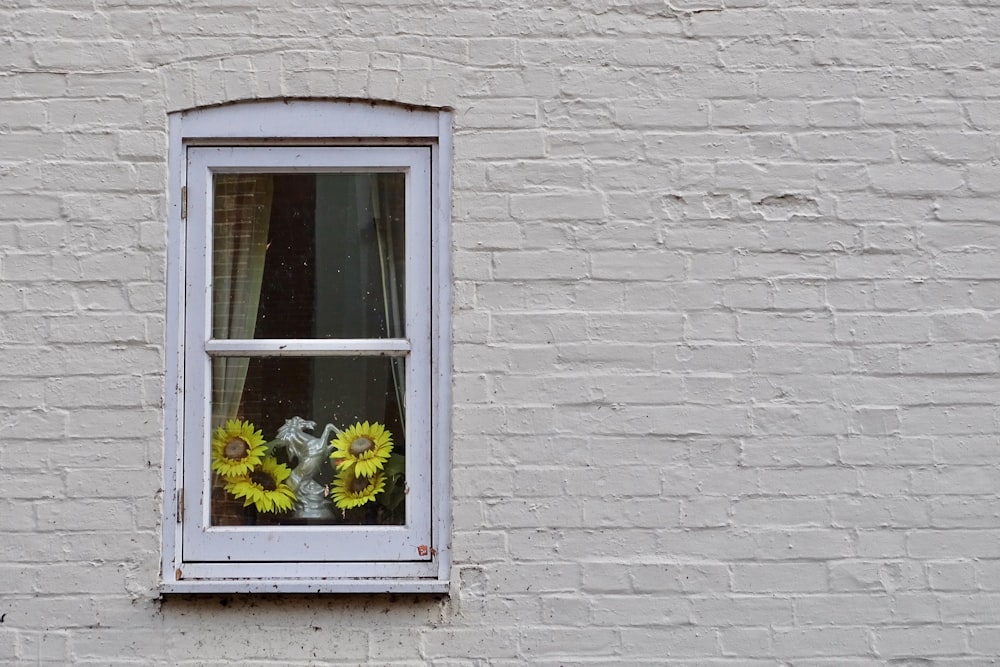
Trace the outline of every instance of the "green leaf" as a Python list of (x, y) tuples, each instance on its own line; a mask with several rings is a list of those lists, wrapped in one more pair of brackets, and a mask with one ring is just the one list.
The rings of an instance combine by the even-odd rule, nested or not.
[(405, 474), (405, 456), (393, 454), (390, 457), (384, 466), (383, 472), (390, 480), (394, 477)]

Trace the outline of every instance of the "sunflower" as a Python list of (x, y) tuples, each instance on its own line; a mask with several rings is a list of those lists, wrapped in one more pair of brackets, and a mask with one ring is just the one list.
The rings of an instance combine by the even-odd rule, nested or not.
[(217, 428), (212, 437), (212, 470), (225, 477), (245, 475), (255, 468), (261, 461), (266, 449), (261, 430), (255, 430), (252, 422), (232, 419), (227, 421), (224, 427)]
[(254, 505), (259, 512), (283, 512), (291, 509), (296, 499), (295, 492), (283, 482), (290, 476), (290, 471), (285, 464), (279, 464), (274, 457), (265, 457), (258, 467), (241, 476), (226, 477), (225, 490), (235, 497), (244, 499), (244, 507)]
[(349, 509), (363, 505), (374, 500), (376, 495), (385, 489), (385, 476), (381, 473), (376, 473), (371, 477), (357, 477), (351, 468), (344, 468), (337, 476), (333, 482), (332, 495), (335, 505), (341, 509)]
[(370, 424), (367, 422), (357, 423), (343, 431), (339, 432), (337, 438), (332, 443), (334, 450), (330, 455), (338, 470), (344, 471), (352, 469), (357, 477), (369, 478), (383, 468), (393, 449), (391, 433), (382, 424), (375, 422)]

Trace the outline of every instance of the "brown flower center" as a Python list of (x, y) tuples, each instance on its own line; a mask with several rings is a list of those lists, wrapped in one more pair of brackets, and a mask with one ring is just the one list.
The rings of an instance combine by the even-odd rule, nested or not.
[(357, 477), (352, 481), (350, 485), (350, 489), (352, 493), (357, 494), (362, 492), (370, 485), (370, 480), (362, 477)]
[(273, 476), (262, 470), (255, 470), (250, 475), (250, 480), (261, 487), (266, 491), (275, 491), (277, 486)]
[(226, 458), (233, 460), (241, 460), (246, 457), (250, 449), (248, 444), (243, 439), (236, 437), (229, 440), (224, 446), (223, 453)]
[(349, 447), (349, 451), (353, 456), (358, 456), (375, 448), (375, 443), (367, 437), (361, 436), (352, 441)]

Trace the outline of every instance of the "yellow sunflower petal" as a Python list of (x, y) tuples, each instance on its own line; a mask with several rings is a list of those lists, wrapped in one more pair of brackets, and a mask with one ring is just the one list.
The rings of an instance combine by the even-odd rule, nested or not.
[(265, 457), (259, 466), (243, 475), (226, 478), (225, 490), (238, 499), (244, 498), (244, 508), (253, 505), (260, 512), (276, 512), (291, 509), (296, 499), (295, 493), (282, 481), (289, 476), (290, 472), (285, 464), (280, 464), (272, 457)]
[(355, 475), (352, 469), (344, 469), (334, 480), (332, 492), (334, 503), (339, 509), (349, 509), (361, 506), (374, 500), (376, 495), (385, 489), (385, 477), (379, 473), (369, 478)]
[(333, 450), (330, 456), (338, 470), (343, 471), (354, 469), (356, 475), (362, 477), (371, 477), (381, 470), (391, 454), (393, 447), (391, 434), (381, 423), (364, 421), (357, 423), (340, 432), (332, 442)]
[(224, 477), (240, 476), (248, 473), (260, 464), (266, 450), (261, 430), (256, 430), (251, 422), (233, 419), (227, 421), (224, 427), (217, 428), (213, 434), (211, 445), (212, 451), (211, 469)]

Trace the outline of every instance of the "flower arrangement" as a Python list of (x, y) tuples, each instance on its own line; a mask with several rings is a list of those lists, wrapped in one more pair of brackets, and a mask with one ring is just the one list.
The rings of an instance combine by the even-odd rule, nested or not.
[(256, 430), (252, 422), (240, 420), (228, 420), (224, 426), (216, 429), (212, 441), (212, 470), (221, 476), (225, 490), (238, 499), (244, 499), (244, 507), (254, 506), (258, 512), (282, 512), (291, 509), (296, 499), (295, 493), (285, 482), (291, 471), (283, 464), (279, 464), (275, 458), (266, 455), (267, 448), (261, 430)]
[(247, 421), (235, 420), (228, 420), (224, 427), (217, 428), (212, 439), (212, 470), (224, 477), (237, 476), (247, 474), (260, 464), (266, 449), (261, 430), (255, 430), (253, 424)]
[(360, 506), (374, 500), (376, 495), (385, 489), (385, 477), (381, 473), (390, 457), (393, 447), (391, 435), (382, 424), (365, 422), (357, 423), (345, 430), (339, 432), (333, 443), (334, 449), (330, 456), (338, 473), (333, 485), (332, 493), (335, 505), (341, 509), (348, 509)]
[(291, 471), (283, 464), (279, 464), (274, 457), (265, 457), (257, 468), (245, 475), (226, 478), (225, 490), (238, 499), (245, 498), (244, 508), (252, 504), (260, 512), (283, 512), (292, 508), (296, 499), (295, 493), (285, 482)]
[[(314, 423), (295, 417), (279, 430), (276, 440), (265, 441), (262, 431), (246, 420), (232, 419), (214, 431), (211, 444), (212, 455), (211, 468), (218, 476), (221, 486), (227, 494), (260, 513), (280, 514), (295, 510), (297, 516), (317, 516), (306, 512), (314, 489), (323, 492), (317, 496), (320, 502), (329, 502), (346, 517), (348, 511), (378, 501), (387, 512), (394, 512), (403, 500), (404, 457), (393, 453), (392, 433), (379, 422), (358, 422), (341, 431), (330, 424), (320, 437), (310, 436), (316, 444), (314, 451), (328, 461), (333, 473), (333, 482), (325, 487), (317, 487), (313, 475), (321, 475), (315, 458), (300, 446), (309, 441), (303, 438), (303, 429), (315, 427)], [(279, 461), (281, 455), (274, 452), (282, 447), (286, 448), (286, 460), (297, 465), (293, 468)], [(332, 441), (326, 439), (331, 431), (337, 432)]]
[(362, 477), (356, 476), (354, 470), (346, 469), (339, 473), (332, 486), (332, 495), (335, 505), (341, 509), (350, 509), (361, 506), (376, 499), (374, 498), (385, 489), (385, 476), (379, 472), (370, 477)]

